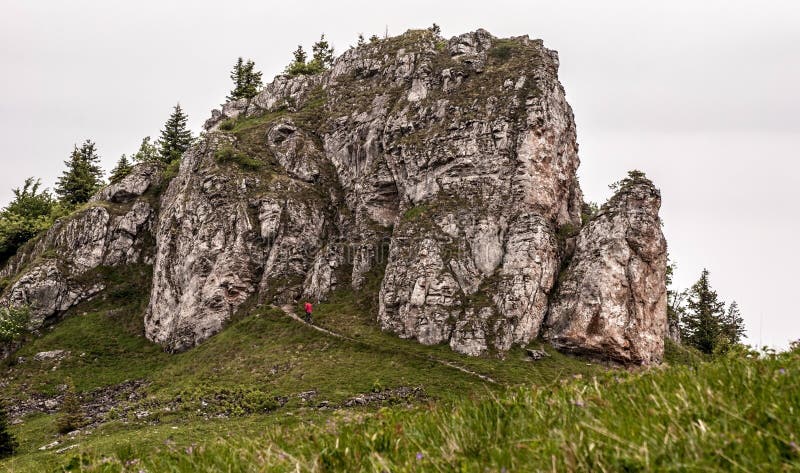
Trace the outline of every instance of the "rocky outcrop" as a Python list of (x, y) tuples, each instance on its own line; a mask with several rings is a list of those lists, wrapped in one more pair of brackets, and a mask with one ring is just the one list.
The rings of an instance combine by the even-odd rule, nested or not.
[(29, 329), (38, 329), (48, 320), (57, 317), (68, 309), (102, 291), (104, 287), (104, 281), (91, 277), (92, 271), (101, 266), (115, 266), (150, 261), (153, 249), (149, 239), (149, 232), (156, 215), (152, 201), (144, 196), (147, 191), (160, 183), (160, 166), (145, 164), (134, 168), (133, 172), (119, 183), (101, 190), (86, 208), (56, 222), (47, 232), (25, 246), (0, 269), (0, 278), (9, 281), (0, 298), (0, 305), (29, 306), (31, 315)]
[[(662, 261), (647, 249), (663, 247), (656, 207), (627, 188), (629, 199), (617, 198), (575, 240), (574, 233), (581, 228), (582, 195), (577, 177), (578, 159), (574, 118), (558, 79), (559, 55), (526, 36), (502, 40), (480, 30), (445, 40), (428, 31), (412, 31), (345, 51), (324, 74), (297, 77), (279, 76), (252, 99), (233, 100), (211, 114), (204, 133), (184, 155), (179, 172), (160, 195), (157, 216), (151, 201), (142, 197), (151, 179), (143, 170), (95, 196), (91, 208), (55, 228), (41, 240), (64, 238), (63, 251), (56, 257), (14, 261), (2, 271), (17, 278), (5, 297), (37, 306), (37, 319), (55, 314), (102, 289), (102, 285), (76, 287), (77, 276), (95, 267), (146, 259), (139, 241), (153, 229), (153, 283), (145, 320), (146, 335), (172, 352), (190, 348), (223, 329), (227, 321), (249, 303), (290, 303), (301, 298), (323, 300), (336, 290), (363, 291), (377, 286), (375, 319), (382, 329), (427, 344), (445, 343), (468, 355), (499, 354), (546, 334), (561, 348), (607, 355), (620, 361), (647, 362), (659, 360), (661, 346), (652, 340), (664, 319), (656, 302), (663, 288)], [(611, 235), (623, 234), (631, 258), (607, 269), (590, 257), (598, 251), (610, 251)], [(597, 303), (603, 332), (580, 338), (585, 308)], [(597, 291), (630, 303), (593, 302)], [(615, 258), (628, 253), (614, 246)], [(571, 265), (562, 268), (575, 249)], [(39, 256), (53, 245), (42, 245)]]
[(666, 316), (666, 269), (667, 247), (661, 229), (658, 213), (661, 203), (660, 192), (644, 177), (628, 178), (614, 197), (603, 207), (601, 211), (580, 233), (574, 255), (556, 292), (548, 317), (547, 337), (557, 348), (627, 363), (651, 364), (660, 361), (667, 329)]

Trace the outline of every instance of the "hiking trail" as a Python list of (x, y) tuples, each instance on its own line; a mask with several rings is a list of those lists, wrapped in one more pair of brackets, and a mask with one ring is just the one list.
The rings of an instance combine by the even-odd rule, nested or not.
[[(327, 329), (314, 324), (308, 323), (296, 314), (292, 305), (284, 305), (279, 308), (288, 316), (296, 321), (309, 327), (319, 332), (335, 338), (369, 346), (370, 344)], [(499, 384), (496, 380), (486, 375), (474, 371), (449, 361), (440, 359), (430, 356), (421, 355), (414, 353), (406, 353), (411, 356), (435, 362), (442, 365), (462, 372), (492, 384)]]

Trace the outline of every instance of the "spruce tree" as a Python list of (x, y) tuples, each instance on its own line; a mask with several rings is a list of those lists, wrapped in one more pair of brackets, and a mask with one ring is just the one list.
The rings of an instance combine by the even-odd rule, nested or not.
[(244, 61), (242, 57), (239, 57), (230, 76), (234, 83), (234, 87), (227, 99), (232, 100), (243, 98), (251, 98), (255, 96), (262, 85), (262, 73), (255, 70), (255, 65), (252, 60)]
[(293, 56), (293, 61), (287, 67), (285, 71), (288, 74), (294, 76), (308, 73), (306, 67), (307, 55), (301, 44), (297, 48), (292, 54)]
[(704, 269), (699, 280), (695, 283), (689, 291), (686, 303), (686, 311), (682, 316), (681, 335), (684, 342), (707, 354), (713, 354), (719, 343), (723, 334), (723, 327), (722, 323), (725, 316), (725, 304), (719, 300), (717, 293), (711, 288), (709, 271)]
[(5, 406), (0, 399), (0, 459), (6, 458), (12, 456), (15, 452), (18, 446), (16, 439), (14, 437), (9, 430), (9, 422), (7, 413), (5, 409)]
[(55, 422), (59, 433), (65, 434), (78, 429), (85, 425), (85, 420), (76, 392), (74, 384), (71, 378), (67, 378), (66, 383), (67, 387), (63, 399), (59, 415)]
[(733, 301), (730, 305), (726, 313), (722, 323), (722, 334), (729, 344), (736, 344), (740, 343), (746, 332), (743, 319), (740, 312), (737, 301)]
[(188, 117), (183, 112), (179, 104), (176, 104), (173, 111), (161, 132), (161, 136), (158, 142), (159, 147), (159, 151), (162, 161), (168, 164), (180, 158), (189, 147), (192, 139), (191, 133), (187, 126), (187, 121)]
[(116, 183), (120, 181), (130, 173), (133, 167), (125, 154), (123, 154), (117, 163), (115, 168), (111, 171), (110, 182), (112, 183)]
[(314, 71), (313, 73), (321, 72), (329, 68), (333, 65), (334, 57), (334, 49), (325, 38), (325, 34), (322, 34), (319, 41), (313, 44), (312, 48), (313, 56), (310, 65)]
[(88, 201), (91, 197), (103, 184), (102, 176), (103, 172), (99, 165), (99, 157), (96, 152), (96, 145), (91, 140), (87, 140), (79, 147), (75, 146), (69, 160), (65, 161), (67, 168), (57, 182), (55, 189), (56, 193), (64, 203), (73, 205), (80, 204)]

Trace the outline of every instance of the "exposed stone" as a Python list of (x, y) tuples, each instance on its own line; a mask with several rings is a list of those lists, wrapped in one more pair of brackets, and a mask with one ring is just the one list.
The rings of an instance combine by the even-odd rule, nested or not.
[[(629, 189), (574, 239), (581, 226), (582, 195), (577, 177), (578, 159), (574, 117), (558, 79), (559, 55), (526, 36), (499, 41), (483, 29), (444, 41), (428, 31), (414, 31), (345, 51), (325, 73), (308, 76), (279, 76), (252, 99), (232, 100), (213, 112), (204, 133), (184, 155), (177, 176), (163, 186), (158, 166), (138, 166), (130, 176), (98, 193), (89, 208), (59, 223), (0, 269), (0, 276), (12, 279), (0, 302), (32, 305), (33, 328), (104, 289), (102, 283), (83, 276), (95, 268), (140, 262), (153, 263), (152, 291), (145, 317), (146, 336), (172, 352), (187, 349), (218, 333), (246, 302), (284, 304), (303, 298), (323, 301), (332, 291), (349, 287), (356, 291), (379, 286), (377, 320), (383, 329), (426, 344), (448, 343), (455, 351), (471, 355), (502, 354), (515, 345), (528, 345), (547, 326), (554, 343), (563, 349), (604, 354), (621, 361), (654, 362), (662, 356), (657, 327), (665, 325), (657, 306), (663, 290), (662, 259), (651, 252), (664, 247), (655, 204)], [(603, 332), (587, 337), (583, 310), (598, 306)], [(591, 259), (594, 250), (616, 257), (614, 265)], [(556, 299), (552, 293), (561, 272), (563, 278)], [(596, 301), (598, 292), (620, 301)], [(566, 270), (561, 265), (574, 250), (575, 256)]]
[(55, 318), (73, 306), (92, 297), (104, 289), (104, 282), (86, 276), (93, 270), (101, 266), (117, 266), (148, 261), (152, 248), (148, 246), (148, 235), (156, 212), (143, 194), (155, 183), (160, 181), (160, 167), (153, 165), (139, 165), (121, 182), (102, 189), (92, 200), (87, 208), (58, 221), (46, 232), (21, 248), (0, 270), (0, 278), (7, 278), (12, 281), (0, 296), (0, 305), (29, 306), (31, 313), (29, 329), (39, 329), (48, 319)]
[(556, 347), (569, 351), (591, 355), (620, 362), (646, 364), (661, 362), (667, 327), (666, 310), (666, 266), (667, 250), (658, 214), (662, 199), (659, 192), (646, 178), (632, 182), (619, 191), (581, 232), (578, 238), (576, 251), (559, 287), (549, 313), (547, 336)]

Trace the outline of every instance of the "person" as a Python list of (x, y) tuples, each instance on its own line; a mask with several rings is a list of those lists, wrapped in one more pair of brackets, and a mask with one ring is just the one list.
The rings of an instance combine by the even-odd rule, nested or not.
[(305, 312), (305, 321), (308, 323), (312, 323), (312, 314), (313, 308), (312, 304), (308, 301), (306, 301), (304, 306)]

